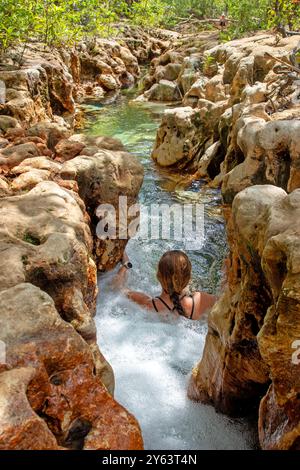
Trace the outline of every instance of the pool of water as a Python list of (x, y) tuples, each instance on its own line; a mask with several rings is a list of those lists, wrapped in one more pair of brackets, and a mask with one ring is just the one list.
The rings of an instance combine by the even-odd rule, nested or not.
[[(100, 349), (114, 368), (116, 380), (115, 398), (138, 418), (141, 426), (146, 449), (253, 449), (255, 439), (252, 427), (244, 420), (233, 420), (216, 413), (212, 407), (193, 403), (186, 396), (186, 386), (191, 369), (201, 356), (204, 345), (206, 332), (206, 321), (194, 322), (183, 318), (159, 317), (154, 313), (145, 312), (122, 296), (111, 291), (111, 283), (115, 271), (99, 277), (100, 291), (96, 319)], [(216, 293), (220, 289), (223, 262), (227, 251), (224, 223), (221, 212), (219, 191), (204, 189), (201, 181), (195, 180), (183, 185), (178, 175), (157, 169), (149, 157), (165, 106), (135, 102), (133, 91), (119, 96), (115, 103), (94, 103), (84, 105), (87, 121), (84, 132), (90, 135), (106, 135), (118, 138), (125, 144), (126, 149), (138, 157), (144, 166), (145, 176), (139, 202), (147, 206), (157, 203), (178, 204), (195, 202), (205, 204), (205, 239), (202, 247), (188, 252), (193, 265), (193, 278), (192, 287)], [(156, 267), (161, 254), (170, 249), (183, 249), (182, 242), (171, 239), (145, 240), (138, 237), (129, 242), (127, 251), (134, 267), (129, 273), (128, 286), (133, 289), (147, 292), (153, 296), (159, 293), (156, 277)]]

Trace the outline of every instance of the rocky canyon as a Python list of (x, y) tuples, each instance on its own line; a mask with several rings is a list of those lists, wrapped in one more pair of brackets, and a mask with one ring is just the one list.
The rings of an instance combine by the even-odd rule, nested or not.
[(218, 31), (183, 34), (163, 30), (147, 33), (139, 28), (125, 28), (121, 36), (113, 40), (99, 38), (69, 47), (49, 48), (35, 41), (27, 45), (20, 68), (15, 62), (23, 47), (10, 48), (0, 66), (0, 347), (6, 358), (0, 364), (0, 449), (90, 449), (143, 450), (143, 436), (137, 419), (114, 399), (114, 372), (98, 346), (95, 317), (98, 292), (97, 273), (112, 270), (122, 258), (127, 240), (106, 240), (97, 238), (97, 208), (101, 203), (110, 204), (118, 211), (119, 196), (127, 196), (129, 205), (137, 202), (143, 179), (143, 165), (114, 137), (86, 135), (81, 129), (85, 118), (79, 103), (93, 102), (106, 97), (112, 101), (120, 91), (139, 83), (140, 94), (135, 101), (167, 104), (151, 156), (157, 168), (182, 174), (184, 178), (203, 181), (203, 188), (220, 188), (229, 248), (223, 292), (208, 317), (208, 329), (203, 356), (191, 373), (187, 392), (189, 399), (213, 405), (218, 411), (233, 416), (256, 415), (260, 447), (267, 450), (300, 450), (300, 362), (295, 345), (300, 344), (300, 71), (294, 57), (299, 53), (299, 35), (283, 38), (264, 32), (222, 43)]

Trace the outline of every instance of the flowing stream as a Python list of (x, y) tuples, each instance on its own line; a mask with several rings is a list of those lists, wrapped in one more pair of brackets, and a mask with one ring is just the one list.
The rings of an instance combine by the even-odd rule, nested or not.
[[(212, 407), (191, 402), (186, 396), (186, 388), (190, 372), (202, 355), (206, 332), (206, 321), (192, 321), (182, 318), (160, 317), (156, 314), (144, 311), (121, 295), (111, 291), (110, 286), (114, 272), (99, 277), (100, 291), (96, 320), (100, 349), (114, 369), (116, 381), (115, 398), (136, 416), (141, 426), (146, 449), (192, 450), (199, 449), (250, 449), (256, 447), (255, 433), (251, 424), (245, 420), (233, 420), (215, 412)], [(115, 102), (84, 104), (87, 121), (85, 132), (90, 135), (105, 135), (120, 138), (129, 152), (137, 156), (144, 166), (145, 176), (139, 202), (146, 205), (162, 203), (167, 204), (197, 202), (205, 204), (205, 242), (201, 250), (189, 252), (193, 267), (193, 287), (216, 293), (220, 289), (223, 261), (226, 254), (225, 230), (221, 212), (219, 191), (203, 189), (200, 181), (192, 181), (187, 188), (179, 184), (179, 178), (175, 174), (159, 171), (152, 162), (150, 156), (158, 126), (165, 106), (133, 102), (134, 92), (130, 91), (120, 95)], [(155, 295), (160, 293), (156, 277), (156, 266), (161, 255), (167, 250), (183, 248), (182, 244), (173, 240), (143, 240), (138, 238), (129, 242), (127, 251), (134, 268), (129, 272), (128, 287)]]

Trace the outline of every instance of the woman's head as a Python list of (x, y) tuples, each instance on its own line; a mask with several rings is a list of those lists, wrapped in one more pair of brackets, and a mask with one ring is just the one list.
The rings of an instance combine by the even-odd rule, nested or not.
[(178, 295), (186, 288), (190, 281), (191, 277), (191, 263), (187, 255), (184, 252), (177, 250), (166, 252), (161, 258), (158, 265), (157, 277), (163, 288), (171, 297), (174, 293)]

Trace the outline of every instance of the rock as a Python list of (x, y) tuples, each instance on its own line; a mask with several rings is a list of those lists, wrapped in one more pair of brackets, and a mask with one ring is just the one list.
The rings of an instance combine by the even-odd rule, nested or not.
[(196, 153), (199, 140), (199, 130), (198, 126), (199, 118), (199, 111), (194, 110), (190, 107), (183, 107), (181, 108), (176, 108), (165, 111), (160, 128), (157, 133), (155, 145), (152, 154), (152, 158), (161, 166), (166, 167), (179, 164), (185, 166), (194, 159)]
[(84, 144), (74, 141), (67, 139), (61, 139), (55, 147), (56, 158), (63, 162), (71, 159), (80, 154), (81, 152), (84, 148)]
[[(167, 125), (165, 116), (157, 135), (156, 145), (153, 154), (158, 164), (167, 165), (171, 154), (170, 164), (187, 160), (192, 171), (197, 167), (202, 157), (207, 161), (206, 151), (208, 146), (221, 142), (220, 152), (215, 154), (211, 161), (213, 169), (210, 184), (216, 187), (222, 185), (222, 192), (225, 202), (230, 204), (237, 193), (248, 186), (267, 183), (277, 185), (290, 192), (299, 186), (298, 163), (299, 153), (295, 138), (300, 114), (297, 103), (297, 77), (290, 79), (288, 84), (281, 74), (276, 73), (278, 63), (268, 53), (285, 60), (289, 60), (289, 55), (297, 43), (297, 39), (289, 38), (277, 47), (272, 47), (272, 36), (259, 34), (252, 38), (245, 38), (204, 49), (204, 60), (199, 47), (197, 52), (178, 46), (187, 55), (181, 63), (181, 69), (177, 82), (179, 87), (184, 94), (183, 102), (184, 108), (193, 108), (199, 114), (191, 134), (188, 117), (186, 131), (181, 131), (170, 117)], [(151, 93), (158, 91), (158, 84), (152, 82), (159, 79), (164, 70), (165, 62), (170, 64), (168, 54), (152, 61), (151, 73), (144, 82), (152, 88), (143, 94), (141, 99), (151, 99)], [(182, 159), (182, 145), (185, 141), (184, 132), (188, 135), (187, 144), (187, 158)], [(197, 146), (191, 156), (188, 152), (192, 142)], [(286, 129), (292, 119), (290, 141)], [(217, 169), (221, 171), (215, 175)]]
[(241, 119), (237, 125), (240, 128), (237, 139), (237, 144), (245, 156), (245, 160), (241, 163), (233, 168), (223, 179), (222, 191), (225, 202), (230, 203), (235, 195), (243, 189), (254, 184), (260, 184), (267, 183), (274, 184), (290, 192), (299, 187), (300, 183), (299, 163), (300, 159), (300, 148), (298, 136), (300, 129), (300, 122), (296, 120), (292, 121), (287, 120), (266, 122), (262, 119), (250, 118)]
[(9, 116), (1, 115), (0, 116), (0, 130), (1, 130), (5, 132), (9, 129), (11, 128), (15, 128), (20, 127), (20, 125), (18, 121), (14, 118)]
[(19, 191), (29, 190), (36, 186), (40, 182), (48, 180), (50, 176), (50, 172), (45, 170), (39, 169), (30, 169), (30, 171), (24, 172), (14, 179), (11, 185), (11, 189), (15, 192), (21, 192)]
[[(91, 256), (93, 244), (84, 205), (75, 193), (71, 193), (63, 189), (53, 182), (43, 181), (35, 186), (32, 190), (24, 194), (0, 199), (0, 214), (2, 223), (0, 251), (6, 251), (7, 257), (0, 265), (0, 290), (12, 287), (22, 282), (29, 282), (45, 290), (54, 299), (56, 307), (63, 318), (67, 320), (89, 343), (96, 342), (95, 327), (93, 317), (95, 312), (97, 288), (96, 281), (96, 268)], [(25, 178), (30, 178), (33, 170), (20, 176), (23, 182)], [(106, 385), (110, 391), (113, 383), (113, 377)]]
[(212, 403), (222, 411), (233, 414), (244, 414), (261, 400), (259, 412), (259, 427), (260, 443), (263, 449), (298, 449), (299, 436), (298, 401), (297, 394), (299, 390), (299, 366), (293, 360), (297, 355), (296, 346), (293, 350), (293, 343), (299, 340), (300, 326), (297, 319), (299, 315), (299, 281), (300, 266), (299, 262), (300, 230), (299, 222), (300, 206), (300, 190), (298, 189), (287, 195), (283, 189), (270, 185), (262, 185), (245, 189), (235, 197), (232, 208), (228, 215), (228, 233), (230, 249), (228, 284), (224, 293), (209, 315), (209, 330), (201, 363), (194, 370), (189, 389), (189, 395), (193, 398)]
[(150, 101), (156, 101), (167, 102), (180, 101), (181, 97), (180, 91), (176, 83), (166, 80), (160, 80), (160, 82), (155, 84), (145, 93), (145, 97)]
[(4, 149), (9, 143), (9, 141), (7, 139), (0, 137), (0, 150)]
[(122, 142), (118, 139), (113, 138), (108, 136), (90, 136), (83, 134), (75, 134), (70, 137), (70, 141), (79, 143), (83, 145), (84, 147), (81, 152), (82, 155), (88, 155), (85, 151), (91, 152), (94, 150), (96, 151), (91, 154), (96, 154), (99, 149), (103, 149), (115, 151), (124, 151), (125, 148)]
[(173, 81), (177, 79), (180, 73), (182, 65), (178, 63), (170, 63), (165, 66), (161, 66), (157, 68), (154, 76), (157, 82), (158, 82), (163, 79), (169, 81)]
[(27, 132), (27, 136), (37, 136), (45, 140), (49, 149), (54, 150), (59, 141), (63, 139), (67, 139), (71, 135), (71, 131), (65, 127), (53, 122), (39, 122), (39, 123), (29, 128)]
[(8, 195), (9, 195), (10, 191), (9, 187), (9, 183), (8, 182), (4, 176), (0, 175), (0, 197), (4, 197)]
[[(79, 193), (88, 208), (91, 219), (93, 221), (94, 245), (94, 252), (97, 262), (98, 269), (102, 271), (113, 268), (120, 260), (124, 249), (128, 240), (118, 239), (100, 240), (96, 234), (98, 220), (95, 216), (99, 205), (104, 204), (112, 205), (114, 209), (118, 211), (119, 205), (119, 196), (126, 196), (128, 207), (136, 203), (137, 198), (143, 179), (143, 168), (139, 161), (129, 154), (125, 152), (121, 152), (104, 150), (99, 150), (93, 157), (83, 156), (79, 156), (63, 164), (61, 171), (61, 178), (69, 180), (77, 180), (79, 187)], [(117, 225), (118, 230), (121, 228)]]
[[(220, 173), (220, 166), (223, 156), (221, 150), (221, 143), (218, 141), (211, 145), (205, 152), (203, 156), (202, 156), (197, 164), (197, 175), (201, 178), (208, 178), (212, 179)], [(219, 161), (219, 165), (218, 162), (218, 155), (220, 156)]]
[(133, 87), (135, 83), (135, 79), (134, 76), (130, 73), (126, 71), (121, 75), (119, 79), (122, 86), (122, 88), (129, 88)]
[(12, 146), (7, 147), (0, 152), (0, 165), (3, 165), (4, 167), (11, 168), (17, 165), (27, 158), (35, 157), (40, 155), (39, 149), (35, 144), (31, 143), (23, 144)]
[[(0, 384), (0, 396), (3, 401), (6, 391), (6, 414), (0, 421), (0, 440), (2, 448), (52, 448), (58, 442), (61, 447), (75, 449), (141, 449), (143, 445), (139, 426), (134, 418), (112, 398), (93, 371), (94, 367), (93, 355), (88, 345), (76, 332), (73, 327), (60, 318), (53, 301), (47, 294), (31, 284), (25, 283), (0, 292), (0, 338), (6, 345), (6, 355), (7, 367), (13, 370), (0, 374), (0, 382), (6, 383), (3, 396)], [(18, 393), (20, 397), (17, 416), (10, 411), (9, 404)], [(33, 428), (41, 430), (37, 433), (21, 432)], [(15, 402), (13, 410), (17, 409)], [(38, 414), (42, 415), (43, 419), (39, 418)]]
[(29, 384), (34, 377), (35, 371), (33, 367), (23, 367), (0, 373), (0, 399), (1, 403), (0, 420), (0, 450), (58, 450), (59, 448), (54, 435), (52, 434), (44, 420), (34, 412), (29, 403), (26, 394)]
[(24, 173), (33, 169), (44, 170), (55, 173), (59, 171), (61, 167), (62, 166), (58, 163), (44, 156), (39, 156), (41, 157), (35, 157), (26, 159), (17, 166), (13, 168), (12, 172), (15, 176), (16, 175)]
[(118, 84), (116, 80), (112, 75), (106, 74), (101, 74), (97, 79), (98, 83), (105, 89), (109, 91), (113, 91), (119, 88)]
[(17, 128), (10, 128), (6, 131), (5, 136), (7, 139), (15, 141), (15, 140), (23, 138), (25, 135), (25, 130), (20, 127), (15, 127)]

